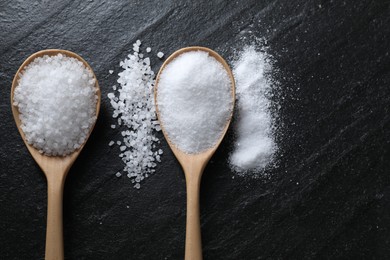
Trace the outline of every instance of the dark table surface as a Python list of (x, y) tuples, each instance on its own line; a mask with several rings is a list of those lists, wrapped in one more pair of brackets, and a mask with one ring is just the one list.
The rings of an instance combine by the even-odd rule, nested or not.
[[(227, 165), (227, 157), (233, 142), (231, 131), (206, 169), (201, 188), (201, 216), (204, 259), (309, 259), (313, 258), (390, 259), (390, 54), (390, 10), (388, 1), (325, 1), (303, 0), (257, 1), (102, 1), (2, 1), (0, 5), (0, 259), (44, 259), (46, 208), (46, 182), (44, 176), (26, 149), (17, 131), (10, 109), (11, 80), (21, 63), (32, 53), (46, 48), (61, 48), (76, 52), (89, 62), (98, 77), (103, 97), (100, 117), (89, 141), (68, 175), (64, 197), (65, 259), (183, 259), (185, 231), (185, 181), (181, 169), (163, 139), (164, 158), (155, 175), (143, 182), (140, 190), (134, 189), (127, 177), (117, 178), (113, 175), (122, 168), (118, 150), (107, 146), (110, 140), (120, 137), (120, 132), (111, 129), (112, 111), (106, 96), (116, 81), (120, 63), (131, 50), (133, 41), (139, 39), (154, 50), (160, 50), (168, 55), (179, 48), (192, 45), (203, 45), (214, 49), (227, 59), (254, 37), (265, 38), (274, 61), (274, 69), (271, 76), (279, 86), (273, 98), (274, 104), (280, 105), (276, 120), (279, 151), (276, 159), (278, 166), (267, 170), (271, 179), (236, 178)], [(159, 69), (161, 62), (154, 53), (152, 59), (154, 72)], [(108, 75), (108, 69), (114, 69), (114, 75)]]

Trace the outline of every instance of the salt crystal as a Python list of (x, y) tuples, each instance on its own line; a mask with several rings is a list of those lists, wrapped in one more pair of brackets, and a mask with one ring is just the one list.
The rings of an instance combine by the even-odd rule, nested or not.
[(109, 70), (109, 74), (112, 74), (114, 71), (113, 70)]
[(147, 53), (150, 53), (151, 52), (151, 48), (149, 47), (147, 47), (146, 50)]
[(117, 172), (116, 174), (116, 178), (117, 176), (118, 178), (122, 176), (123, 175), (119, 172)]
[(111, 146), (115, 144), (115, 142), (114, 141), (110, 141), (108, 145)]
[(111, 125), (111, 128), (114, 129), (117, 127), (115, 125)]
[(222, 65), (213, 57), (206, 52), (202, 51), (191, 51), (180, 55), (169, 63), (161, 73), (157, 93), (157, 101), (160, 114), (160, 119), (169, 138), (176, 147), (189, 154), (198, 153), (213, 147), (220, 138), (233, 109), (231, 82), (227, 72)]
[(162, 52), (158, 52), (157, 55), (157, 57), (161, 59), (162, 57), (163, 59), (164, 53)]

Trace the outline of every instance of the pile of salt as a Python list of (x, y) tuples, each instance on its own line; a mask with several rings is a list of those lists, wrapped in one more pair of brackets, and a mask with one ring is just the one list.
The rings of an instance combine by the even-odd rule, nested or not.
[[(127, 59), (120, 62), (120, 66), (124, 69), (119, 74), (118, 82), (120, 86), (113, 86), (114, 93), (108, 93), (111, 105), (114, 109), (112, 118), (116, 118), (118, 126), (125, 126), (126, 128), (121, 131), (121, 141), (115, 142), (119, 146), (120, 156), (125, 166), (123, 170), (127, 173), (127, 177), (130, 178), (135, 188), (140, 189), (140, 182), (155, 172), (156, 162), (161, 162), (162, 150), (157, 148), (156, 145), (159, 141), (154, 132), (161, 130), (156, 117), (153, 94), (154, 88), (154, 73), (150, 66), (150, 57), (144, 57), (140, 50), (141, 41), (137, 40), (133, 45), (133, 54), (129, 54)], [(109, 146), (114, 145), (115, 141), (110, 141)], [(120, 177), (122, 173), (117, 173), (116, 176)], [(116, 128), (116, 125), (112, 125), (111, 128)], [(146, 50), (150, 51), (149, 46)]]
[(20, 113), (19, 118), (21, 122), (21, 128), (23, 131), (27, 142), (35, 147), (42, 153), (53, 156), (64, 156), (71, 153), (76, 149), (80, 148), (85, 141), (92, 127), (96, 120), (96, 106), (97, 98), (95, 84), (95, 80), (91, 71), (79, 60), (60, 54), (53, 56), (45, 56), (34, 59), (22, 72), (14, 93), (13, 105), (17, 107)]
[(182, 54), (177, 57), (166, 66), (160, 75), (159, 83), (157, 91), (158, 108), (160, 113), (160, 119), (171, 142), (181, 150), (191, 154), (198, 153), (213, 147), (219, 139), (232, 111), (232, 101), (231, 82), (227, 72), (220, 62), (206, 52), (202, 51), (190, 51)]
[(271, 114), (269, 110), (270, 105), (270, 101), (267, 97), (267, 93), (271, 90), (272, 85), (265, 75), (271, 67), (264, 53), (256, 51), (253, 46), (245, 48), (241, 53), (240, 57), (233, 65), (233, 71), (236, 82), (236, 108), (234, 129), (236, 137), (234, 149), (229, 158), (231, 167), (239, 174), (254, 173), (258, 173), (271, 164), (273, 160), (277, 147), (274, 140)]

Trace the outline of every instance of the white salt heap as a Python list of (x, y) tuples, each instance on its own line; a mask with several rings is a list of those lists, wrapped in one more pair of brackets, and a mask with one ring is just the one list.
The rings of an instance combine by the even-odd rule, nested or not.
[(35, 147), (43, 154), (55, 156), (59, 155), (63, 156), (71, 153), (85, 142), (91, 128), (96, 120), (96, 106), (97, 98), (95, 84), (95, 80), (91, 71), (76, 59), (59, 54), (55, 56), (45, 56), (37, 58), (25, 68), (20, 75), (20, 79), (14, 93), (13, 105), (17, 106), (20, 114), (21, 126), (27, 142)]
[(235, 128), (236, 140), (234, 149), (230, 156), (230, 163), (233, 169), (239, 173), (244, 174), (248, 172), (256, 173), (262, 170), (272, 162), (274, 154), (277, 148), (274, 139), (272, 131), (272, 119), (269, 111), (270, 101), (267, 97), (267, 93), (271, 90), (271, 84), (265, 77), (266, 71), (270, 69), (270, 65), (267, 61), (266, 54), (256, 51), (254, 47), (247, 47), (241, 54), (239, 60), (233, 64), (233, 71), (236, 82), (236, 96), (237, 100), (236, 104), (235, 123)]
[(190, 154), (202, 152), (214, 146), (221, 136), (223, 130), (232, 112), (232, 95), (230, 79), (227, 72), (220, 63), (206, 52), (202, 51), (192, 51), (181, 54), (165, 67), (160, 76), (157, 92), (157, 102), (162, 124), (171, 142), (181, 150)]
[[(133, 45), (134, 54), (128, 54), (128, 58), (120, 62), (123, 71), (119, 73), (118, 81), (119, 87), (113, 86), (114, 93), (109, 93), (108, 97), (114, 110), (113, 117), (117, 119), (118, 126), (122, 126), (121, 137), (121, 141), (116, 142), (119, 147), (120, 152), (120, 156), (125, 165), (123, 170), (127, 173), (127, 177), (130, 178), (135, 188), (139, 189), (141, 181), (155, 171), (156, 162), (161, 162), (162, 149), (157, 150), (156, 145), (159, 141), (154, 132), (161, 130), (156, 117), (153, 92), (154, 90), (154, 72), (151, 70), (149, 57), (143, 58), (143, 54), (139, 53), (141, 41), (137, 40)], [(111, 141), (108, 145), (112, 146), (115, 142)], [(121, 177), (120, 172), (115, 176)]]

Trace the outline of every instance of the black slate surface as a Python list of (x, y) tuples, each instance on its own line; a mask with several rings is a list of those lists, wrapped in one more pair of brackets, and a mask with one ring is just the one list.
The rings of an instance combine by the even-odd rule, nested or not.
[[(164, 156), (156, 174), (143, 183), (140, 190), (133, 189), (127, 178), (117, 178), (113, 175), (122, 167), (117, 150), (108, 147), (108, 142), (120, 134), (109, 127), (113, 122), (107, 95), (115, 81), (119, 61), (125, 58), (137, 38), (145, 45), (169, 54), (179, 48), (191, 45), (200, 45), (212, 48), (228, 59), (255, 36), (265, 38), (275, 62), (271, 77), (280, 84), (273, 98), (275, 106), (280, 105), (277, 118), (278, 166), (266, 172), (272, 176), (270, 180), (235, 177), (228, 167), (226, 159), (233, 139), (230, 132), (206, 169), (202, 184), (201, 204), (204, 259), (388, 259), (390, 255), (390, 120), (389, 115), (390, 95), (390, 10), (388, 1), (321, 1), (305, 0), (255, 1), (6, 1), (2, 0), (0, 7), (0, 259), (44, 259), (46, 203), (46, 183), (43, 175), (24, 146), (13, 120), (10, 107), (11, 80), (21, 63), (32, 53), (46, 48), (61, 48), (76, 52), (89, 62), (98, 77), (103, 96), (100, 118), (88, 143), (68, 175), (64, 199), (65, 259), (183, 259), (185, 230), (185, 181), (180, 167), (163, 141)], [(153, 69), (157, 71), (162, 62), (153, 55)], [(115, 69), (113, 76), (108, 74), (109, 69)]]

